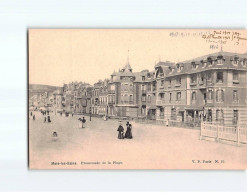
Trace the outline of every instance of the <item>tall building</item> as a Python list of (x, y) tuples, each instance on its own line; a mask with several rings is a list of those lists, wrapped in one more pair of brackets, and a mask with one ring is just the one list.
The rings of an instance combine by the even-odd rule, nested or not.
[(156, 95), (157, 97), (156, 105), (158, 110), (157, 115), (157, 119), (162, 118), (167, 119), (185, 122), (198, 122), (202, 120), (215, 123), (219, 123), (227, 125), (234, 125), (238, 124), (243, 125), (247, 125), (247, 119), (246, 78), (247, 74), (246, 63), (247, 54), (238, 54), (221, 51), (191, 60), (174, 64), (155, 67), (156, 71), (157, 91)]
[(148, 70), (144, 70), (140, 72), (133, 72), (128, 60), (126, 64), (119, 72), (115, 72), (111, 76), (108, 86), (108, 116), (126, 117), (135, 118), (141, 116), (146, 116), (147, 104), (147, 88), (148, 84), (151, 84), (152, 79), (152, 74)]

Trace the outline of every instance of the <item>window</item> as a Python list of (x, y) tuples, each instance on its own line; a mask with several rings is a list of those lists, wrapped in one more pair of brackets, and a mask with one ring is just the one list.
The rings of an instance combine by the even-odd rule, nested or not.
[(223, 102), (224, 100), (224, 91), (222, 90), (217, 90), (216, 93), (216, 101), (219, 102)]
[(196, 99), (196, 92), (192, 92), (192, 101), (195, 101)]
[(235, 126), (238, 122), (238, 110), (233, 110), (233, 124), (235, 124)]
[(207, 62), (202, 62), (202, 67), (205, 68), (207, 64)]
[(204, 83), (204, 74), (200, 74), (199, 77), (199, 83), (202, 84)]
[(169, 79), (168, 82), (168, 87), (171, 87), (171, 79)]
[(149, 94), (147, 97), (147, 102), (150, 103), (151, 103), (151, 96)]
[(208, 65), (212, 65), (213, 63), (213, 62), (212, 58), (208, 57), (210, 58), (207, 58), (207, 63)]
[(176, 80), (176, 84), (182, 85), (181, 84), (181, 77), (177, 77)]
[(145, 102), (146, 100), (146, 96), (144, 95), (142, 95), (142, 101)]
[(238, 64), (239, 59), (236, 55), (236, 57), (234, 57), (233, 64), (236, 65)]
[(169, 102), (173, 101), (172, 100), (172, 93), (170, 93), (169, 96)]
[(212, 73), (210, 71), (207, 75), (207, 80), (210, 81), (212, 80)]
[(196, 69), (197, 67), (196, 63), (194, 62), (192, 62), (191, 65), (192, 65), (192, 69)]
[(130, 95), (129, 98), (130, 103), (133, 103), (133, 95)]
[(145, 76), (142, 76), (142, 81), (145, 81)]
[(181, 100), (181, 92), (177, 92), (177, 99), (176, 97), (177, 101), (179, 101)]
[(141, 85), (141, 90), (144, 91), (146, 90), (146, 86), (145, 85)]
[(233, 81), (238, 81), (239, 79), (239, 77), (238, 72), (233, 72)]
[(218, 56), (217, 59), (217, 64), (219, 65), (223, 64), (223, 56)]
[(163, 100), (164, 98), (164, 93), (160, 93), (159, 96), (160, 100)]
[(208, 92), (208, 100), (212, 100), (213, 98), (213, 93), (212, 89), (209, 89)]
[(191, 75), (191, 83), (195, 84), (197, 79), (196, 80), (196, 75)]
[(243, 59), (242, 64), (245, 68), (246, 66), (246, 59)]
[(223, 72), (217, 72), (217, 76), (216, 81), (218, 83), (223, 83)]
[(151, 91), (151, 84), (148, 84), (147, 86), (147, 90), (150, 91)]
[(161, 80), (161, 87), (164, 87), (164, 80)]
[(141, 110), (141, 114), (144, 115), (146, 114), (146, 107), (144, 106), (142, 106)]
[(238, 91), (237, 90), (233, 90), (233, 101), (236, 102), (238, 101)]

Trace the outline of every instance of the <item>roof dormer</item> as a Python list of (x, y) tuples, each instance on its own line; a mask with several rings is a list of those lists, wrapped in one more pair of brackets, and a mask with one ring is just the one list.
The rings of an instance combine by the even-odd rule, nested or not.
[(233, 65), (236, 66), (238, 65), (239, 61), (239, 57), (236, 55), (232, 57), (231, 60)]
[(218, 55), (220, 56), (217, 56), (217, 65), (223, 65), (224, 59), (222, 55)]

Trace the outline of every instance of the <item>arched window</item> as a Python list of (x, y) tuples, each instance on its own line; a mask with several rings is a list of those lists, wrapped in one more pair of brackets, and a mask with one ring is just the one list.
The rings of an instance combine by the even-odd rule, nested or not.
[(192, 92), (192, 100), (196, 100), (196, 92)]
[(221, 89), (220, 89), (216, 91), (216, 101), (219, 102), (223, 102), (224, 100), (224, 91)]

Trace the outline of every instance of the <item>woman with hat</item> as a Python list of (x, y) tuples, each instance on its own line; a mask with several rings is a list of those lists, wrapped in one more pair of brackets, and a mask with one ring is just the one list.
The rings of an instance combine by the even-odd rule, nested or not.
[(130, 139), (132, 139), (132, 131), (131, 133), (132, 126), (128, 121), (126, 125), (127, 126), (127, 130), (125, 134), (125, 138)]

